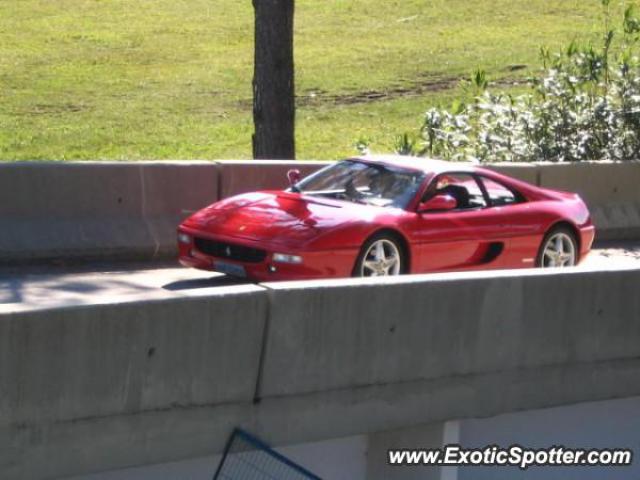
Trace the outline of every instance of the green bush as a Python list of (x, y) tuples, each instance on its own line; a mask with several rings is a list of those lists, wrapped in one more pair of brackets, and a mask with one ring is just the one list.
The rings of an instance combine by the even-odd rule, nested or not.
[(626, 160), (640, 158), (640, 63), (636, 55), (640, 32), (640, 22), (632, 5), (625, 10), (619, 34), (610, 29), (609, 0), (601, 0), (604, 8), (604, 31), (601, 46), (583, 45), (573, 42), (562, 52), (553, 54), (547, 49), (540, 49), (544, 68), (540, 77), (528, 81), (530, 92), (518, 96), (488, 91), (486, 75), (478, 70), (471, 78), (471, 86), (478, 93), (467, 103), (458, 102), (449, 110), (433, 108), (426, 112), (418, 141), (410, 141), (411, 135), (398, 136), (397, 153), (431, 156), (455, 161), (468, 160), (477, 162), (576, 161), (599, 159)]

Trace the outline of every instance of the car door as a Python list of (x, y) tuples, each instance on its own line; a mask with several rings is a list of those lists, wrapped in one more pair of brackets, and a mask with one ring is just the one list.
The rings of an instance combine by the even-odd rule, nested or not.
[(427, 197), (438, 192), (458, 192), (462, 186), (468, 192), (468, 201), (464, 204), (459, 204), (455, 209), (441, 212), (417, 212), (413, 238), (414, 249), (413, 270), (417, 272), (490, 268), (497, 268), (501, 266), (501, 255), (506, 247), (508, 224), (506, 220), (507, 212), (500, 208), (493, 208), (490, 203), (486, 191), (476, 175), (466, 172), (451, 172), (435, 177), (426, 192)]
[(519, 191), (497, 179), (490, 178), (480, 173), (478, 179), (486, 192), (490, 205), (490, 209), (500, 216), (502, 222), (506, 228), (504, 235), (506, 248), (502, 255), (502, 262), (506, 268), (534, 267), (536, 253), (542, 234), (539, 229), (539, 224), (535, 210)]

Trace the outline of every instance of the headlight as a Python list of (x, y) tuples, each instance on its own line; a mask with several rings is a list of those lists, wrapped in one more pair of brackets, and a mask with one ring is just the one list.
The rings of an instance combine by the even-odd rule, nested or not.
[(279, 253), (274, 253), (273, 256), (273, 260), (274, 262), (283, 263), (300, 264), (303, 260), (301, 256), (287, 254)]
[(180, 243), (187, 244), (191, 244), (191, 236), (187, 234), (183, 233), (179, 233), (178, 236), (178, 242)]

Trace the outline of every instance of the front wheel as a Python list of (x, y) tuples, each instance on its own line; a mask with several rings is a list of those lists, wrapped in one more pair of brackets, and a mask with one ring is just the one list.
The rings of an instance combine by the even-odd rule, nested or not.
[(537, 266), (542, 268), (565, 267), (576, 266), (578, 258), (578, 248), (574, 233), (568, 227), (556, 227), (549, 232), (544, 238), (540, 248), (536, 262)]
[(405, 267), (404, 262), (403, 252), (396, 239), (389, 235), (378, 235), (367, 241), (363, 247), (358, 257), (354, 271), (354, 276), (359, 277), (394, 276), (403, 273)]

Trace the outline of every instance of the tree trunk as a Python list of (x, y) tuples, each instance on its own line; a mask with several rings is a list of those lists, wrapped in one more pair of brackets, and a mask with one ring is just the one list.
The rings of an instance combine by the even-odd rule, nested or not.
[(253, 156), (257, 159), (295, 159), (295, 108), (293, 42), (294, 0), (253, 0), (255, 15), (255, 50), (253, 92), (253, 111), (255, 131), (253, 137)]

